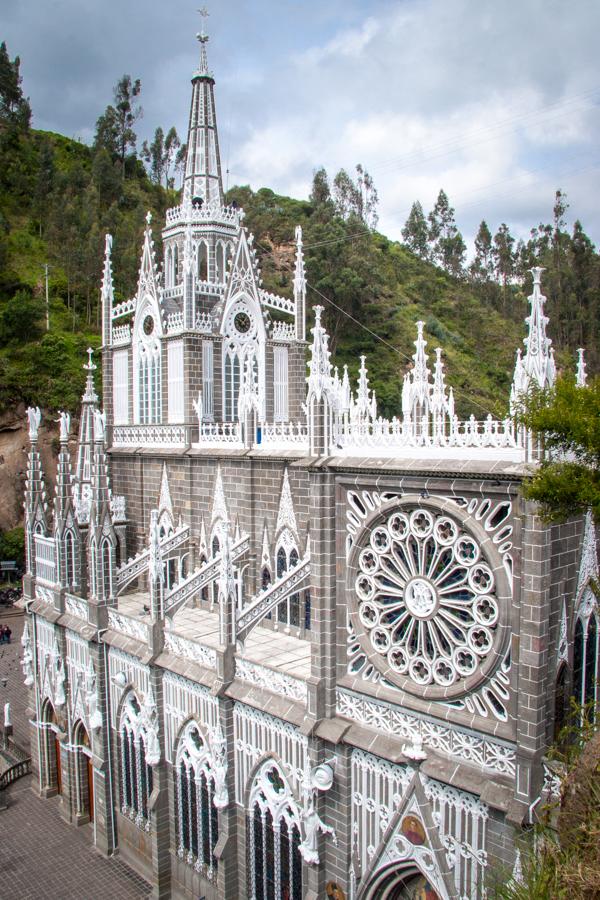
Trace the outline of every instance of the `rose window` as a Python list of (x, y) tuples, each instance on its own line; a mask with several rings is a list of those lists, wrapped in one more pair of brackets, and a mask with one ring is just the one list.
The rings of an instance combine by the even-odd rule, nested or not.
[(420, 692), (429, 685), (447, 695), (465, 690), (464, 680), (482, 675), (498, 637), (499, 606), (495, 574), (483, 554), (478, 540), (452, 518), (435, 510), (421, 507), (410, 511), (394, 511), (373, 527), (355, 557), (355, 589), (360, 640), (372, 664), (390, 679), (408, 690)]

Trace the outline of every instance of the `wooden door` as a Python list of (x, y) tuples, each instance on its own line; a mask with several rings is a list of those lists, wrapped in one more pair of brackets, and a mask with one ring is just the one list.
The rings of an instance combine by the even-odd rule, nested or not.
[(60, 742), (55, 734), (54, 736), (55, 761), (56, 769), (56, 785), (58, 794), (62, 794), (62, 772), (61, 763)]
[(86, 757), (86, 764), (87, 778), (88, 792), (89, 818), (90, 822), (94, 822), (94, 792), (93, 769), (92, 759), (90, 757)]

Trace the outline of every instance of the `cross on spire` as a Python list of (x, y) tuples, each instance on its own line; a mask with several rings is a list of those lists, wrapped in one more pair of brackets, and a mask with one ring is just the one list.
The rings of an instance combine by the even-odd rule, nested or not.
[(88, 363), (84, 364), (83, 368), (88, 371), (94, 371), (97, 367), (93, 362), (93, 356), (94, 350), (90, 347), (87, 348), (88, 359)]
[(206, 20), (209, 15), (209, 12), (205, 5), (199, 9), (197, 11), (202, 18), (201, 31), (197, 34), (197, 38), (200, 43), (205, 43), (209, 39), (207, 34), (205, 30)]

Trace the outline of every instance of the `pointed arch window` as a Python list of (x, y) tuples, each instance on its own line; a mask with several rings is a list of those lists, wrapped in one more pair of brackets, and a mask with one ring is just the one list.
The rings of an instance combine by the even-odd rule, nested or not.
[(75, 540), (72, 529), (68, 529), (65, 533), (65, 579), (67, 587), (72, 587), (77, 583), (76, 574), (76, 563)]
[(217, 862), (214, 856), (214, 852), (218, 837), (218, 814), (214, 804), (215, 782), (210, 762), (209, 748), (195, 723), (190, 723), (186, 728), (179, 742), (176, 759), (176, 794), (177, 810), (176, 814), (178, 851), (179, 857), (212, 880), (216, 873)]
[(172, 286), (176, 286), (178, 279), (178, 275), (179, 255), (178, 248), (177, 244), (174, 244), (172, 252)]
[(229, 349), (226, 354), (225, 360), (224, 383), (224, 417), (225, 421), (236, 421), (238, 417), (238, 405), (240, 385), (241, 367), (240, 358), (237, 352), (233, 349)]
[(247, 845), (248, 869), (250, 877), (249, 894), (254, 900), (302, 900), (302, 862), (299, 848), (300, 842), (300, 831), (297, 807), (290, 788), (282, 772), (273, 760), (269, 760), (261, 767), (254, 781), (250, 796), (247, 824)]
[(198, 246), (197, 255), (197, 267), (198, 277), (200, 281), (208, 281), (209, 270), (208, 261), (208, 247), (205, 241), (200, 241)]
[(221, 284), (225, 281), (225, 275), (226, 255), (225, 244), (221, 241), (217, 241), (215, 251), (216, 273), (216, 281)]
[(158, 424), (161, 420), (161, 360), (160, 347), (157, 341), (142, 343), (139, 352), (139, 416), (141, 424)]
[[(277, 608), (277, 621), (288, 627), (309, 630), (311, 626), (311, 616), (310, 595), (308, 590), (293, 594), (279, 604)], [(281, 578), (284, 573), (298, 564), (299, 560), (299, 555), (295, 539), (290, 530), (286, 528), (280, 535), (277, 543), (276, 558), (276, 566), (277, 578)]]
[(135, 693), (131, 691), (124, 702), (120, 719), (119, 737), (120, 747), (120, 766), (121, 812), (134, 821), (137, 826), (149, 831), (148, 813), (150, 796), (153, 789), (153, 771), (146, 761), (147, 734), (142, 721), (141, 707)]
[(113, 549), (109, 538), (105, 537), (100, 544), (100, 581), (98, 586), (100, 594), (105, 598), (112, 596), (112, 575)]

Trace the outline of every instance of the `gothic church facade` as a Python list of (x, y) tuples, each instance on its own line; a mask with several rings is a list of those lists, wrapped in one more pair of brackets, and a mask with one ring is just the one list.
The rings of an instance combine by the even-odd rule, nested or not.
[[(422, 325), (418, 322), (413, 363), (405, 378), (399, 418), (381, 418), (363, 357), (356, 389), (333, 369), (319, 307), (306, 340), (306, 284), (300, 228), (291, 298), (265, 291), (242, 211), (224, 203), (214, 92), (203, 33), (199, 68), (194, 74), (182, 202), (165, 216), (163, 266), (156, 263), (148, 216), (136, 296), (116, 304), (112, 292), (111, 239), (107, 236), (102, 294), (102, 412), (94, 384), (95, 363), (90, 355), (74, 456), (70, 453), (70, 416), (62, 412), (56, 495), (49, 510), (37, 444), (40, 410), (29, 409), (30, 447), (25, 507), (27, 571), (24, 580), (23, 668), (29, 697), (35, 791), (44, 799), (58, 794), (61, 814), (106, 854), (118, 853), (152, 883), (154, 897), (262, 900), (315, 897), (480, 899), (492, 872), (517, 873), (517, 838), (556, 783), (544, 756), (570, 696), (593, 701), (598, 671), (598, 612), (590, 581), (598, 572), (592, 520), (549, 526), (519, 492), (536, 448), (511, 420), (458, 420), (439, 349), (430, 367)], [(511, 403), (532, 383), (551, 384), (555, 376), (539, 270), (534, 270), (524, 355), (518, 354)], [(577, 378), (586, 381), (582, 355)]]

